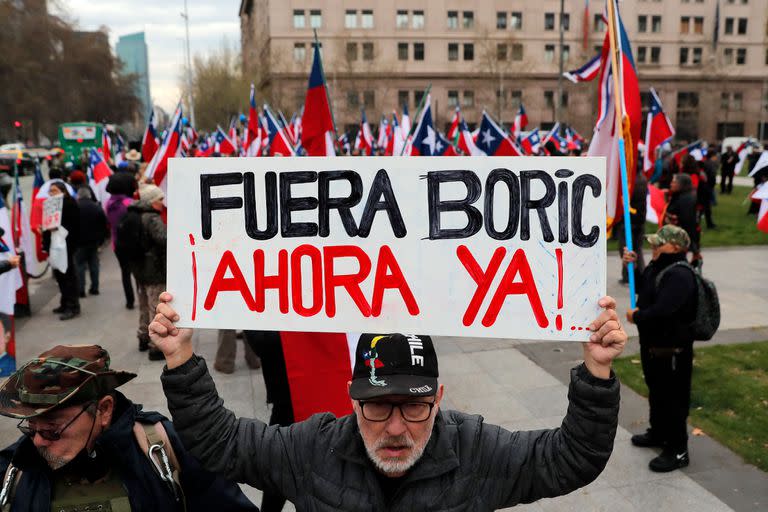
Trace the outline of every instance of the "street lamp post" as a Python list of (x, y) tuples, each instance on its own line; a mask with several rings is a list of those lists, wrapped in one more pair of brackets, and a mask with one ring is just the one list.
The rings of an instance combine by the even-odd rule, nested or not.
[[(557, 86), (556, 113), (556, 122), (562, 121), (562, 110), (563, 88), (564, 58), (564, 0), (560, 0), (559, 29), (559, 70)], [(561, 135), (563, 125), (561, 125), (561, 132), (557, 135)]]
[(190, 50), (189, 25), (189, 20), (187, 4), (187, 0), (184, 0), (184, 12), (180, 15), (185, 21), (186, 43), (186, 57), (187, 71), (188, 93), (188, 97), (190, 114), (189, 118), (191, 126), (196, 127), (195, 119), (195, 115), (193, 95), (193, 87), (192, 74)]

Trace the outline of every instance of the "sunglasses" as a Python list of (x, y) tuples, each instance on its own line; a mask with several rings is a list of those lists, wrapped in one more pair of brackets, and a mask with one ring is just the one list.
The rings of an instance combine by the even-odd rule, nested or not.
[(63, 433), (70, 426), (89, 408), (95, 403), (95, 401), (91, 401), (86, 404), (77, 415), (73, 418), (65, 425), (57, 430), (47, 429), (38, 429), (32, 428), (29, 424), (23, 425), (24, 421), (28, 421), (26, 419), (22, 419), (16, 427), (24, 434), (32, 440), (36, 435), (40, 435), (44, 440), (51, 441), (56, 441), (60, 440)]

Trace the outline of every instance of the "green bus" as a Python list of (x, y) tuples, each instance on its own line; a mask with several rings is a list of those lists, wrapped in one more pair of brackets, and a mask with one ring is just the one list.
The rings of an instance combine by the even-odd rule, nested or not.
[(103, 125), (99, 123), (87, 122), (72, 122), (70, 123), (64, 123), (59, 126), (58, 133), (59, 145), (64, 151), (64, 162), (71, 162), (76, 165), (79, 164), (84, 149), (89, 153), (91, 148), (102, 148), (102, 137)]

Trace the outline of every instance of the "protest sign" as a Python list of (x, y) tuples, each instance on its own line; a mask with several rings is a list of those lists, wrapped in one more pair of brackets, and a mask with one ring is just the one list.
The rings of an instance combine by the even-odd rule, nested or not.
[(407, 332), (442, 335), (586, 341), (588, 325), (599, 313), (597, 302), (606, 290), (605, 159), (581, 157), (391, 157), (349, 158), (303, 157), (299, 158), (219, 158), (171, 159), (169, 167), (168, 198), (168, 286), (183, 327), (332, 332)]
[(42, 230), (48, 230), (61, 227), (61, 219), (63, 204), (63, 198), (62, 194), (57, 196), (49, 196), (43, 203)]

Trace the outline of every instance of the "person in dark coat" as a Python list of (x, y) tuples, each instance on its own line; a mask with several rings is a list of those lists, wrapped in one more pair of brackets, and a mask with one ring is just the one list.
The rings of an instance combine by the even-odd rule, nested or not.
[[(666, 225), (655, 234), (647, 237), (653, 251), (653, 260), (637, 280), (637, 308), (627, 312), (627, 320), (637, 325), (640, 337), (641, 359), (645, 380), (649, 390), (650, 428), (643, 434), (634, 435), (630, 441), (637, 447), (663, 447), (662, 453), (649, 462), (649, 468), (656, 472), (667, 472), (689, 465), (687, 423), (690, 401), (693, 354), (693, 337), (689, 326), (696, 316), (697, 283), (691, 267), (687, 265), (686, 254), (690, 240), (686, 231), (676, 226)], [(625, 250), (625, 261), (634, 261), (635, 254)]]
[[(57, 269), (52, 270), (60, 290), (60, 305), (52, 311), (59, 314), (61, 320), (67, 320), (80, 316), (79, 289), (78, 275), (74, 255), (80, 239), (80, 225), (79, 208), (75, 199), (70, 196), (65, 184), (61, 182), (55, 182), (51, 184), (50, 191), (51, 196), (64, 195), (61, 219), (61, 226), (67, 230), (66, 242), (67, 248), (67, 270), (63, 273)], [(51, 232), (46, 230), (43, 234), (43, 250), (49, 253)]]
[[(638, 255), (636, 266), (641, 273), (644, 268), (644, 261), (642, 247), (643, 237), (645, 230), (645, 226), (647, 210), (648, 181), (642, 171), (638, 170), (636, 174), (634, 186), (630, 199), (630, 214), (631, 234), (633, 247)], [(622, 255), (626, 246), (623, 221), (620, 225), (617, 225), (617, 231), (620, 255)], [(622, 277), (619, 283), (624, 284), (628, 283), (627, 263), (622, 262)]]
[(699, 190), (699, 198), (702, 206), (707, 228), (712, 229), (716, 228), (712, 215), (712, 207), (716, 202), (715, 194), (716, 194), (717, 175), (718, 155), (716, 147), (710, 146), (706, 154), (702, 165), (703, 173), (706, 178), (705, 188)]
[(99, 255), (100, 247), (108, 237), (107, 218), (100, 204), (94, 200), (89, 189), (82, 186), (77, 192), (80, 220), (80, 237), (78, 247), (75, 254), (75, 260), (77, 265), (79, 278), (79, 294), (81, 298), (86, 296), (86, 266), (89, 272), (91, 283), (88, 293), (92, 295), (99, 295)]
[(5, 476), (0, 483), (0, 508), (23, 512), (45, 512), (62, 510), (163, 511), (258, 511), (236, 484), (204, 470), (184, 448), (170, 421), (155, 412), (144, 411), (115, 389), (137, 375), (111, 369), (108, 351), (97, 345), (62, 346), (58, 345), (24, 366), (5, 382), (0, 390), (0, 414), (22, 420), (18, 426), (24, 436), (0, 452), (0, 471)]
[(728, 146), (725, 153), (722, 155), (721, 162), (721, 179), (720, 190), (721, 194), (732, 193), (733, 180), (735, 172), (735, 167), (739, 160), (738, 155), (731, 146)]
[(692, 261), (693, 266), (700, 266), (703, 260), (700, 247), (700, 227), (697, 212), (697, 197), (690, 175), (681, 173), (675, 175), (672, 181), (670, 191), (670, 200), (666, 209), (663, 223), (679, 226), (686, 231), (690, 239), (689, 251), (693, 252)]
[[(111, 231), (112, 247), (119, 264), (121, 272), (121, 277), (127, 309), (134, 309), (135, 298), (131, 276), (130, 263), (127, 256), (118, 250), (118, 227), (128, 208), (133, 202), (133, 196), (139, 186), (132, 172), (122, 171), (110, 176), (106, 189), (110, 196), (106, 204), (105, 208)], [(130, 162), (129, 169), (133, 168), (135, 164)]]
[(340, 418), (321, 413), (287, 427), (269, 426), (255, 419), (238, 418), (224, 407), (203, 359), (193, 353), (191, 329), (179, 329), (174, 323), (179, 317), (169, 303), (174, 298), (165, 291), (149, 329), (153, 342), (164, 353), (166, 364), (161, 379), (175, 427), (186, 447), (210, 470), (269, 492), (283, 495), (302, 511), (441, 511), (456, 510), (489, 511), (566, 494), (594, 480), (602, 472), (610, 456), (618, 422), (619, 384), (611, 370), (611, 361), (620, 354), (628, 337), (618, 322), (613, 298), (603, 297), (598, 304), (605, 309), (591, 324), (591, 341), (583, 344), (584, 362), (571, 371), (568, 411), (559, 429), (514, 432), (484, 422), (482, 417), (441, 409), (444, 387), (438, 383), (439, 371), (434, 347), (429, 336), (393, 334), (361, 334), (354, 355), (355, 364), (349, 391), (354, 413)]

